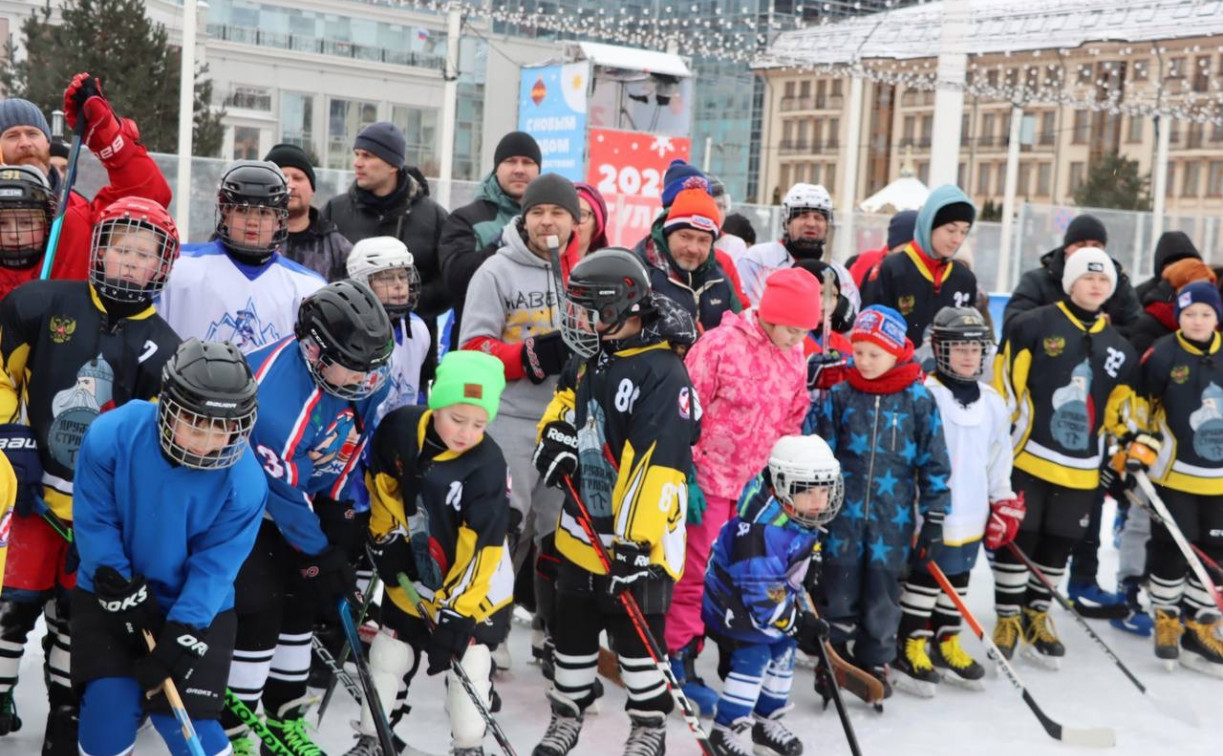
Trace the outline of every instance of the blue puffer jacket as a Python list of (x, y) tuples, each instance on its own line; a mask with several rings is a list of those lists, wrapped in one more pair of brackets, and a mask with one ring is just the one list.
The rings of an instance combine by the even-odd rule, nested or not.
[(809, 563), (818, 552), (818, 531), (803, 527), (788, 518), (780, 503), (772, 496), (763, 475), (750, 482), (741, 497), (738, 513), (724, 525), (713, 548), (705, 579), (705, 590), (702, 607), (702, 620), (711, 636), (730, 638), (747, 643), (770, 643), (785, 635), (794, 621), (796, 604)]
[(814, 426), (804, 430), (817, 433), (829, 444), (841, 464), (845, 483), (845, 499), (842, 512), (828, 525), (824, 551), (827, 563), (857, 563), (869, 557), (869, 566), (899, 571), (906, 561), (915, 530), (914, 504), (923, 515), (931, 511), (946, 511), (950, 505), (948, 452), (936, 401), (920, 380), (893, 394), (874, 394), (857, 390), (847, 380), (830, 389), (819, 412), (814, 414)]

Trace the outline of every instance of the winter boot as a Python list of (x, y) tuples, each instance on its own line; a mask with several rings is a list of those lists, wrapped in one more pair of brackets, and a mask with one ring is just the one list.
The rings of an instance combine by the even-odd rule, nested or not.
[(717, 692), (706, 686), (702, 678), (695, 674), (695, 661), (698, 651), (699, 640), (695, 640), (671, 656), (670, 661), (672, 672), (678, 681), (685, 696), (695, 706), (699, 717), (713, 717), (716, 713), (716, 707), (719, 696)]
[(356, 735), (357, 741), (353, 748), (346, 752), (345, 756), (382, 756), (382, 749), (376, 736), (361, 734)]
[(1179, 612), (1174, 609), (1160, 607), (1155, 610), (1154, 630), (1155, 640), (1155, 655), (1164, 662), (1169, 672), (1174, 665), (1179, 656), (1180, 646), (1180, 637), (1184, 631)]
[(625, 745), (624, 756), (661, 756), (665, 755), (666, 715), (660, 711), (643, 711), (630, 709), (628, 712), (632, 726)]
[(751, 721), (746, 717), (742, 717), (727, 725), (715, 723), (709, 737), (710, 744), (715, 756), (754, 756), (753, 747), (744, 741), (742, 735), (750, 729), (752, 725)]
[(803, 752), (803, 743), (781, 723), (780, 719), (791, 709), (793, 705), (787, 705), (765, 717), (755, 715), (751, 735), (757, 756), (800, 756)]
[(1129, 612), (1125, 604), (1125, 596), (1120, 593), (1111, 593), (1101, 588), (1095, 579), (1087, 580), (1071, 580), (1068, 589), (1068, 596), (1081, 616), (1093, 619), (1120, 619), (1126, 617)]
[(573, 701), (554, 691), (548, 691), (548, 697), (551, 702), (551, 720), (542, 739), (532, 752), (532, 756), (566, 756), (576, 746), (583, 722), (583, 713)]
[(42, 756), (78, 756), (78, 736), (79, 712), (76, 706), (69, 704), (53, 704), (48, 714), (42, 751)]
[(0, 695), (0, 737), (20, 730), (22, 722), (18, 714), (13, 691), (11, 687), (10, 690)]
[[(287, 748), (295, 756), (327, 756), (311, 739), (307, 731), (305, 715), (308, 705), (308, 698), (302, 697), (281, 706), (275, 718), (269, 715), (266, 720), (266, 726)], [(260, 747), (262, 756), (281, 756), (264, 745)]]
[(926, 649), (927, 636), (908, 636), (903, 639), (894, 666), (895, 676), (895, 687), (899, 690), (923, 698), (932, 698), (935, 694), (937, 685), (941, 678), (934, 668)]
[(1022, 623), (1019, 615), (1003, 615), (999, 614), (997, 619), (992, 638), (994, 644), (1008, 661), (1012, 659), (1016, 648), (1022, 635)]
[(983, 690), (981, 681), (985, 674), (985, 668), (965, 651), (960, 643), (959, 633), (947, 633), (932, 644), (931, 661), (936, 669), (944, 669), (949, 673), (943, 676), (948, 681), (975, 690)]
[(1048, 611), (1025, 607), (1023, 611), (1023, 628), (1024, 640), (1028, 644), (1029, 658), (1041, 666), (1055, 670), (1060, 668), (1060, 660), (1065, 654), (1065, 648), (1059, 639)]
[(1217, 613), (1199, 611), (1194, 619), (1185, 621), (1186, 632), (1181, 639), (1181, 645), (1185, 653), (1179, 657), (1182, 665), (1208, 675), (1223, 677), (1223, 621)]
[(1108, 620), (1112, 627), (1143, 637), (1151, 637), (1154, 627), (1154, 622), (1141, 605), (1139, 598), (1140, 588), (1139, 581), (1135, 579), (1126, 579), (1123, 583), (1125, 591), (1126, 605), (1128, 614), (1125, 618)]

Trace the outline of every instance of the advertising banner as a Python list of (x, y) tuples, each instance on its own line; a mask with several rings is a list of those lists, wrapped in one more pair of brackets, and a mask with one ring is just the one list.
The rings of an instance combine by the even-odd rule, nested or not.
[(523, 68), (521, 72), (518, 129), (532, 135), (540, 146), (543, 160), (542, 171), (560, 174), (573, 181), (580, 181), (585, 175), (584, 164), (587, 118), (587, 91), (590, 74), (590, 64), (584, 61), (575, 63)]
[(669, 164), (676, 159), (689, 160), (691, 139), (653, 135), (645, 133), (592, 128), (589, 132), (589, 166), (586, 176), (586, 182), (597, 188), (607, 201), (609, 212), (607, 234), (610, 244), (630, 247), (646, 235), (661, 206), (660, 198), (663, 186), (663, 176)]

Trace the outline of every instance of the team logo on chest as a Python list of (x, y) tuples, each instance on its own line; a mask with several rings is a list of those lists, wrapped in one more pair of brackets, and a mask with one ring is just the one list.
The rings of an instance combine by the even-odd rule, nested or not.
[(898, 308), (902, 315), (907, 316), (912, 312), (915, 306), (915, 296), (911, 295), (898, 297)]
[(356, 449), (360, 440), (360, 434), (356, 428), (354, 411), (345, 408), (335, 419), (331, 421), (321, 433), (318, 441), (307, 454), (314, 464), (313, 476), (340, 474), (344, 470)]
[(1065, 348), (1065, 338), (1058, 336), (1047, 337), (1043, 341), (1043, 348), (1046, 354), (1050, 357), (1056, 358), (1062, 354)]
[(1169, 375), (1172, 381), (1177, 384), (1183, 384), (1189, 379), (1190, 369), (1188, 365), (1178, 365), (1171, 370)]
[(74, 333), (77, 325), (75, 319), (65, 316), (54, 316), (50, 319), (49, 326), (50, 336), (53, 343), (62, 344), (70, 340)]

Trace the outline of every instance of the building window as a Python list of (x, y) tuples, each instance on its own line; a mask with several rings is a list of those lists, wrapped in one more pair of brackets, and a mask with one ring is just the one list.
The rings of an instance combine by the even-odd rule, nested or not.
[(792, 99), (795, 94), (795, 81), (786, 81), (784, 85), (784, 92), (783, 96), (788, 99)]
[(791, 167), (788, 163), (781, 166), (781, 176), (780, 185), (789, 188), (794, 183), (791, 179)]
[(794, 128), (795, 122), (792, 120), (784, 120), (782, 130), (782, 138), (781, 149), (788, 150), (794, 148)]
[(1007, 173), (1005, 163), (999, 163), (997, 170), (997, 177), (996, 194), (1000, 196), (1005, 196), (1005, 189)]
[(1017, 192), (1018, 196), (1025, 197), (1029, 195), (1030, 191), (1031, 169), (1033, 167), (1029, 164), (1021, 164), (1019, 167), (1019, 172), (1017, 186)]
[(929, 172), (930, 166), (928, 162), (919, 162), (917, 165), (917, 169), (918, 179), (924, 184), (929, 184)]
[(1041, 121), (1041, 127), (1040, 144), (1045, 145), (1050, 145), (1054, 144), (1056, 135), (1055, 131), (1056, 115), (1056, 111), (1042, 112)]
[(1216, 197), (1223, 196), (1223, 161), (1211, 161), (1209, 167), (1207, 189), (1207, 196), (1212, 197)]
[(800, 85), (799, 94), (800, 99), (806, 99), (810, 97), (811, 93), (811, 80), (803, 80)]
[(233, 136), (233, 155), (235, 160), (260, 160), (262, 156), (260, 145), (260, 129), (256, 127), (242, 126), (235, 126)]
[(988, 195), (991, 184), (991, 165), (987, 163), (981, 163), (978, 167), (978, 177), (977, 181), (976, 194), (981, 195)]
[(1069, 191), (1073, 192), (1079, 188), (1083, 183), (1085, 174), (1085, 164), (1082, 162), (1071, 162), (1069, 165)]
[(1167, 78), (1174, 79), (1184, 78), (1185, 72), (1185, 59), (1184, 57), (1170, 59)]
[(392, 105), (391, 121), (403, 131), (406, 141), (405, 157), (407, 165), (417, 167), (427, 176), (437, 176), (440, 168), (438, 137), (438, 110), (434, 108), (420, 108), (403, 105)]
[(826, 167), (824, 179), (825, 181), (824, 186), (832, 193), (836, 193), (836, 163), (828, 163)]
[(1148, 60), (1139, 60), (1134, 62), (1132, 68), (1133, 80), (1138, 81), (1147, 81), (1149, 77), (1150, 63)]
[(1006, 72), (1006, 79), (1005, 77), (1006, 86), (1012, 90), (1016, 88), (1018, 84), (1018, 69), (1014, 68), (1008, 68)]
[(1165, 188), (1166, 195), (1170, 197), (1174, 196), (1175, 181), (1176, 173), (1176, 163), (1169, 160), (1168, 165)]
[(933, 115), (926, 115), (922, 117), (921, 126), (921, 146), (930, 146), (932, 138), (933, 120)]
[(268, 88), (250, 85), (233, 84), (224, 101), (224, 106), (250, 110), (268, 112), (272, 111), (272, 99), (271, 92)]
[(322, 165), (313, 133), (313, 117), (314, 99), (313, 95), (282, 91), (280, 112), (281, 142), (293, 144), (302, 148), (310, 158), (313, 165)]
[(1194, 69), (1193, 84), (1193, 92), (1204, 93), (1208, 91), (1209, 87), (1211, 56), (1201, 56), (1196, 59), (1196, 64)]
[(1201, 165), (1198, 161), (1186, 161), (1184, 165), (1185, 169), (1182, 176), (1182, 183), (1180, 196), (1195, 198), (1199, 196), (1200, 171)]
[(1181, 140), (1180, 120), (1173, 118), (1168, 118), (1169, 138), (1170, 142), (1174, 144), (1179, 144)]
[(1212, 126), (1211, 139), (1212, 142), (1223, 142), (1223, 123), (1217, 123)]
[(967, 164), (960, 162), (957, 168), (957, 186), (962, 188), (966, 186), (967, 176)]
[(1080, 64), (1078, 71), (1078, 84), (1088, 84), (1092, 81), (1093, 75), (1093, 68), (1091, 64)]
[(1052, 163), (1040, 163), (1037, 168), (1037, 188), (1036, 195), (1042, 197), (1050, 196), (1051, 192)]
[(1130, 115), (1128, 121), (1127, 142), (1134, 143), (1138, 143), (1142, 141), (1146, 118), (1138, 115)]
[(839, 146), (839, 118), (830, 118), (828, 121), (828, 135), (826, 145), (827, 147), (835, 149)]
[(809, 172), (809, 182), (817, 185), (820, 181), (820, 164), (814, 163), (810, 165)]
[(837, 97), (842, 96), (842, 80), (839, 78), (832, 80), (830, 95), (833, 97)]
[(823, 119), (812, 119), (811, 122), (811, 145), (813, 150), (818, 151), (821, 146), (821, 141), (823, 137)]
[(348, 169), (351, 164), (352, 145), (356, 135), (366, 126), (378, 121), (377, 103), (334, 98), (329, 101), (329, 110), (327, 164), (328, 168), (340, 170)]
[(960, 142), (961, 146), (967, 146), (971, 137), (970, 128), (970, 117), (967, 113), (962, 116), (961, 127)]
[(905, 116), (903, 123), (902, 139), (901, 146), (908, 146), (913, 144), (916, 127), (916, 116)]
[(991, 113), (983, 114), (980, 138), (980, 144), (983, 146), (991, 146), (994, 142), (996, 116)]
[(1073, 144), (1086, 144), (1088, 140), (1089, 127), (1088, 114), (1086, 110), (1074, 110), (1072, 141)]

